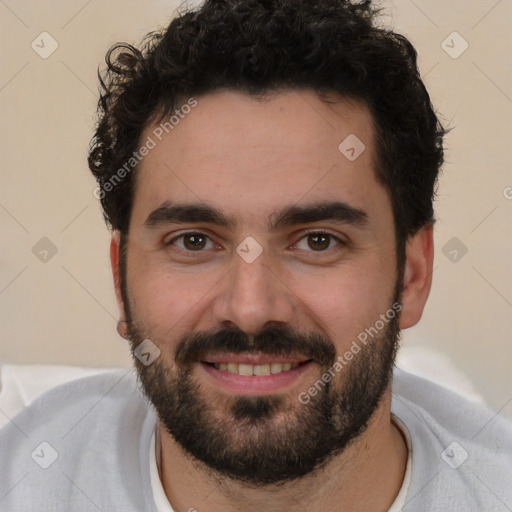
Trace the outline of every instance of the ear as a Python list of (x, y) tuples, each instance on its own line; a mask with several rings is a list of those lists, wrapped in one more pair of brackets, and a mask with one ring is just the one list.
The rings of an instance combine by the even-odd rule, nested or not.
[(409, 238), (406, 245), (406, 261), (405, 265), (402, 301), (402, 310), (400, 316), (400, 328), (405, 329), (413, 326), (417, 324), (421, 317), (430, 292), (432, 281), (434, 251), (433, 234), (433, 224), (430, 223), (422, 228), (414, 235)]
[(118, 305), (120, 317), (117, 326), (117, 330), (120, 336), (128, 340), (127, 331), (124, 305), (122, 297), (120, 282), (120, 269), (119, 265), (120, 253), (120, 231), (113, 230), (110, 246), (110, 258), (113, 277), (116, 300)]

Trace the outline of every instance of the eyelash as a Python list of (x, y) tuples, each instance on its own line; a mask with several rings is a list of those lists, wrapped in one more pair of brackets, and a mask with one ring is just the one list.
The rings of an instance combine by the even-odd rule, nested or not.
[[(338, 250), (347, 245), (342, 239), (335, 235), (326, 231), (310, 230), (307, 230), (296, 243), (294, 243), (292, 247), (296, 247), (301, 241), (312, 235), (322, 235), (326, 236), (330, 238), (329, 247), (322, 251), (317, 251), (311, 250), (305, 252), (316, 253), (320, 253), (318, 254), (331, 252), (334, 250)], [(332, 247), (331, 241), (335, 241), (337, 243)]]
[[(306, 252), (324, 254), (332, 251), (338, 249), (338, 250), (347, 245), (347, 243), (337, 236), (325, 231), (311, 230), (312, 231), (307, 231), (302, 235), (300, 239), (291, 246), (292, 249), (296, 249), (297, 245), (303, 240), (312, 235), (323, 235), (330, 238), (330, 242), (328, 248), (322, 251), (306, 250)], [(196, 231), (190, 231), (179, 234), (163, 244), (167, 247), (172, 247), (176, 250), (189, 255), (200, 254), (209, 249), (203, 249), (195, 251), (178, 247), (175, 246), (176, 241), (184, 238), (185, 236), (196, 235), (207, 238), (205, 239), (218, 247), (221, 247), (213, 241), (211, 237), (204, 233)], [(337, 243), (333, 247), (332, 245), (331, 240)]]
[(206, 234), (198, 231), (189, 231), (180, 234), (172, 238), (168, 241), (164, 242), (165, 247), (172, 247), (176, 250), (189, 254), (195, 254), (195, 253), (199, 254), (205, 251), (205, 249), (200, 250), (196, 251), (186, 249), (175, 246), (176, 241), (182, 239), (187, 236), (195, 235), (206, 238), (208, 243), (209, 242), (217, 246), (219, 245), (213, 242), (212, 238)]

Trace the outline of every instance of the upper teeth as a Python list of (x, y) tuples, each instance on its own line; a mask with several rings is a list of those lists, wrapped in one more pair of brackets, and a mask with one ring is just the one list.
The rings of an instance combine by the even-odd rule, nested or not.
[(263, 376), (280, 373), (297, 367), (300, 363), (274, 363), (257, 365), (230, 363), (215, 363), (214, 365), (216, 369), (245, 376), (249, 376), (254, 375), (259, 376)]

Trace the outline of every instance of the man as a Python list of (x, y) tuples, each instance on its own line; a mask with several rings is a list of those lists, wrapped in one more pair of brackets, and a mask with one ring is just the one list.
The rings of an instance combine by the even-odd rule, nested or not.
[(115, 288), (121, 314), (117, 331), (131, 343), (138, 380), (124, 372), (88, 378), (51, 390), (18, 415), (0, 434), (1, 461), (0, 510), (146, 511), (333, 510), (356, 512), (512, 510), (512, 426), (500, 418), (427, 381), (393, 369), (400, 331), (418, 323), (430, 290), (433, 258), (433, 194), (443, 154), (441, 127), (417, 71), (415, 50), (403, 36), (374, 27), (375, 12), (370, 2), (285, 0), (209, 0), (201, 8), (180, 14), (163, 34), (151, 34), (141, 51), (123, 44), (109, 51), (99, 107), (99, 121), (88, 158), (106, 220), (113, 232), (110, 252)]

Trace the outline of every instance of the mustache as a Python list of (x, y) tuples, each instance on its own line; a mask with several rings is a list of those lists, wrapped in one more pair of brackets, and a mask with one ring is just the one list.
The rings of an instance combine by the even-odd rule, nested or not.
[(189, 335), (181, 339), (176, 349), (175, 358), (177, 365), (186, 366), (204, 359), (207, 355), (227, 353), (243, 354), (252, 353), (278, 355), (299, 354), (327, 366), (331, 366), (335, 363), (336, 353), (335, 346), (329, 338), (322, 334), (313, 332), (309, 333), (300, 332), (288, 327), (272, 326), (262, 330), (254, 335), (250, 335), (235, 327), (227, 327), (215, 332), (206, 332)]

